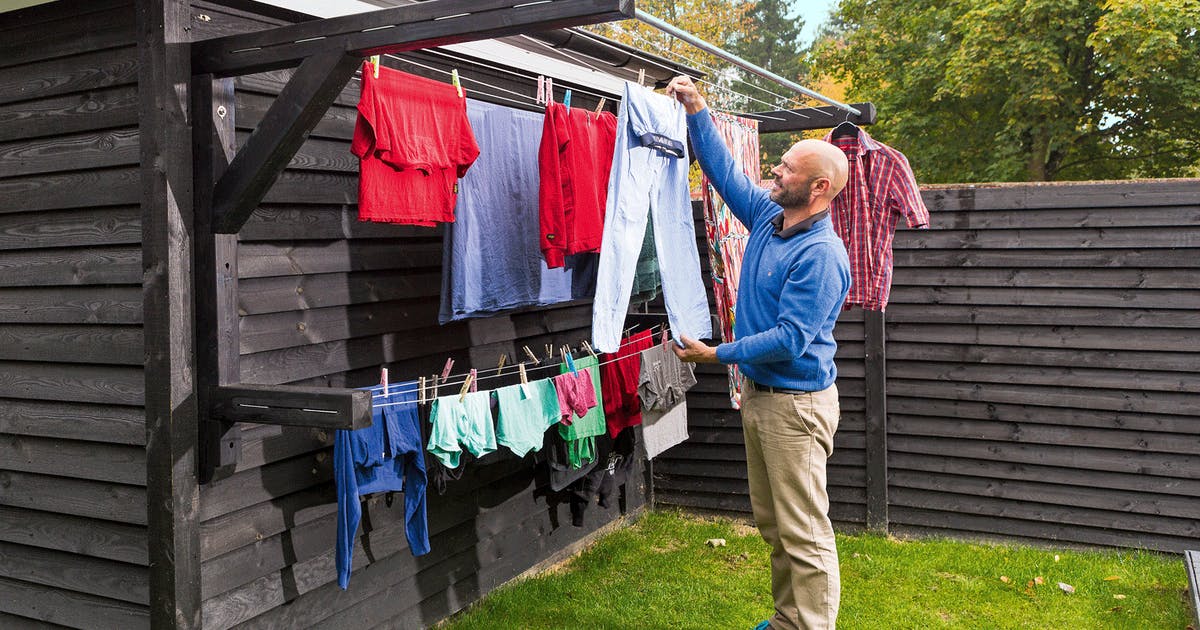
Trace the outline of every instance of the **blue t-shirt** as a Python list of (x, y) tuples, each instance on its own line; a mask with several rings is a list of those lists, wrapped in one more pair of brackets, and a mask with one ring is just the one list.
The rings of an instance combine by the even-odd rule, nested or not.
[(769, 192), (755, 185), (737, 166), (716, 131), (708, 109), (687, 117), (689, 133), (698, 161), (715, 188), (734, 213), (750, 230), (741, 270), (734, 329), (735, 341), (717, 347), (717, 358), (723, 363), (737, 363), (742, 373), (758, 384), (804, 391), (821, 391), (836, 380), (834, 326), (850, 287), (850, 271), (847, 253), (828, 216), (814, 222), (809, 228), (785, 237), (777, 234), (772, 220), (784, 210), (770, 199)]

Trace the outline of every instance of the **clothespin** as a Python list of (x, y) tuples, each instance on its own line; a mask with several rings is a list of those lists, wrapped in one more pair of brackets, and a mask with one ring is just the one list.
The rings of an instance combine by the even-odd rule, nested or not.
[(552, 343), (543, 344), (547, 354), (547, 360), (553, 359), (554, 351), (554, 347)]
[(520, 362), (518, 368), (519, 368), (520, 382), (523, 384), (528, 384), (527, 374), (525, 369), (524, 362)]
[(450, 374), (454, 364), (453, 358), (448, 358), (445, 365), (440, 377), (442, 381), (446, 381)]
[(457, 91), (457, 95), (461, 98), (463, 97), (463, 93), (460, 80), (457, 69), (452, 69), (451, 76), (452, 83), (455, 87)]
[(431, 378), (432, 378), (432, 391), (431, 400), (438, 398), (438, 392), (439, 380), (438, 375), (434, 374)]
[(424, 405), (426, 398), (426, 380), (423, 376), (419, 378), (419, 388), (418, 405)]
[(536, 364), (540, 364), (540, 361), (535, 354), (531, 351), (526, 344), (523, 349), (527, 356)]
[(589, 354), (594, 358), (598, 359), (599, 357), (595, 352), (591, 345), (587, 340), (583, 340), (582, 344)]
[(572, 90), (568, 89), (565, 92), (563, 102), (564, 106), (570, 107), (572, 95)]
[(595, 114), (601, 114), (607, 101), (605, 97), (601, 97), (599, 102), (595, 110)]
[(503, 367), (504, 367), (507, 360), (507, 353), (502, 353), (501, 357), (500, 357), (496, 371), (496, 376), (499, 376), (502, 372)]
[(579, 373), (568, 346), (563, 346), (562, 353), (563, 359), (572, 375)]
[(471, 370), (463, 384), (460, 390), (459, 403), (463, 402), (467, 393), (470, 389), (470, 387), (474, 380), (475, 376), (475, 370)]
[(670, 338), (668, 329), (664, 326), (662, 333), (662, 337), (661, 337), (663, 345), (668, 345)]
[(470, 391), (474, 393), (478, 391), (477, 382), (477, 372), (474, 368), (470, 370), (468, 377), (470, 381)]
[(537, 85), (536, 104), (540, 105), (546, 103), (545, 92), (544, 76), (539, 75), (537, 79)]
[(374, 78), (379, 78), (379, 69), (381, 61), (381, 55), (372, 55), (370, 58), (370, 62), (373, 67), (373, 72)]
[(546, 103), (548, 104), (553, 102), (554, 97), (553, 92), (553, 84), (552, 77), (545, 77), (545, 83), (546, 87), (545, 92)]
[(380, 383), (383, 388), (383, 395), (386, 399), (390, 394), (389, 389), (389, 383), (388, 368), (384, 367), (381, 367), (381, 379)]
[(638, 82), (639, 86), (643, 86), (644, 88), (645, 82), (645, 68), (640, 68), (638, 72)]

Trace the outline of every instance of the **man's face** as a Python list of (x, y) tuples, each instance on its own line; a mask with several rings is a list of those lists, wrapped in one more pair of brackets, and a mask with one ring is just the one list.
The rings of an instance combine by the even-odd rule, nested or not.
[(782, 156), (780, 164), (771, 169), (775, 177), (774, 186), (770, 194), (771, 200), (785, 208), (802, 207), (808, 204), (812, 199), (812, 185), (817, 177), (809, 177), (800, 171), (802, 162), (796, 151), (790, 150)]

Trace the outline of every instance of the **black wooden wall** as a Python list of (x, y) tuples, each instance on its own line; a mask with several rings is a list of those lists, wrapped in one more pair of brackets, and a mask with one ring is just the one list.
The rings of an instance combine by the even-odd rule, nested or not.
[(59, 2), (0, 15), (0, 627), (24, 627), (35, 619), (76, 627), (139, 627), (147, 624), (146, 476), (143, 361), (137, 58), (131, 2), (101, 0), (93, 2)]
[[(330, 432), (244, 424), (239, 464), (202, 488), (200, 502), (201, 583), (204, 627), (421, 627), (437, 621), (620, 516), (619, 508), (590, 508), (583, 528), (573, 527), (564, 496), (549, 493), (547, 477), (529, 459), (519, 460), (505, 450), (468, 467), (467, 475), (441, 497), (431, 489), (428, 499), (432, 552), (418, 560), (411, 556), (404, 533), (402, 501), (389, 508), (379, 498), (370, 502), (354, 555), (356, 569), (347, 592), (337, 588), (334, 561), (335, 510)], [(456, 359), (455, 373), (493, 366), (503, 351), (514, 361), (522, 344), (539, 350), (547, 343), (576, 345), (590, 333), (591, 309), (586, 303), (444, 326), (437, 325), (443, 230), (357, 222), (357, 162), (348, 149), (354, 125), (359, 82), (352, 80), (240, 234), (238, 262), (242, 382), (364, 387), (378, 382), (380, 365), (388, 364), (393, 382), (439, 372), (448, 357)], [(243, 142), (287, 79), (286, 71), (237, 79), (235, 123)], [(208, 20), (196, 24), (197, 38), (264, 27), (273, 20), (215, 6), (200, 5)], [(632, 478), (624, 510), (629, 513), (644, 504), (645, 480), (639, 469)], [(508, 87), (533, 92), (533, 82)], [(481, 74), (460, 66), (470, 77)]]
[[(1200, 491), (1200, 334), (1200, 274), (1200, 180), (1162, 180), (1139, 182), (939, 188), (923, 193), (933, 218), (930, 231), (899, 230), (892, 298), (887, 310), (888, 508), (892, 530), (944, 534), (987, 535), (1179, 551), (1199, 534), (1200, 506), (1194, 499)], [(739, 416), (724, 403), (724, 373), (707, 369), (698, 394), (688, 396), (693, 439), (654, 462), (655, 504), (749, 514)], [(834, 520), (852, 528), (865, 523), (862, 312), (844, 312), (836, 330), (843, 416), (828, 474)]]

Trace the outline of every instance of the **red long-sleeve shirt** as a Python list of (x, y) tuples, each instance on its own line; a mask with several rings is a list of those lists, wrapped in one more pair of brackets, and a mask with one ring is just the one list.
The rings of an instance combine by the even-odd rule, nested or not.
[(607, 112), (596, 114), (587, 110), (567, 107), (559, 103), (552, 103), (547, 106), (539, 152), (539, 166), (541, 174), (539, 193), (541, 248), (547, 264), (551, 268), (563, 267), (565, 255), (599, 251), (602, 238), (607, 189), (616, 138), (616, 117)]

